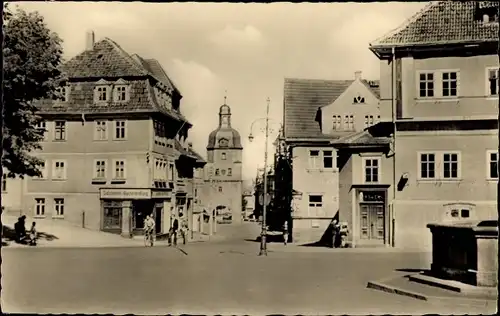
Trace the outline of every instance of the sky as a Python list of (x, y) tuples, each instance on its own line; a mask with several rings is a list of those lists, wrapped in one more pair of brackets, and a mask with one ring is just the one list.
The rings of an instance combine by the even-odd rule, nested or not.
[(108, 37), (115, 41), (130, 54), (136, 53), (145, 58), (157, 58), (182, 93), (181, 110), (194, 126), (190, 131), (189, 140), (201, 155), (205, 157), (208, 134), (218, 126), (218, 109), (224, 102), (224, 95), (232, 111), (232, 125), (241, 135), (243, 148), (243, 173), (245, 179), (255, 178), (257, 168), (263, 168), (265, 141), (263, 119), (254, 125), (254, 140), (251, 144), (248, 139), (252, 122), (266, 116), (266, 98), (270, 99), (271, 136), (268, 149), (275, 153), (271, 142), (276, 138), (283, 115), (283, 96), (284, 78), (336, 79), (341, 80), (354, 79), (354, 71), (362, 71), (363, 79), (379, 80), (379, 61), (368, 49), (369, 43), (398, 27), (425, 6), (424, 2), (338, 3), (299, 3), (246, 4), (220, 3), (61, 2), (23, 2), (17, 4), (26, 11), (37, 11), (44, 17), (48, 27), (62, 38), (65, 59), (70, 59), (84, 50), (86, 34), (90, 29), (95, 32), (96, 41)]

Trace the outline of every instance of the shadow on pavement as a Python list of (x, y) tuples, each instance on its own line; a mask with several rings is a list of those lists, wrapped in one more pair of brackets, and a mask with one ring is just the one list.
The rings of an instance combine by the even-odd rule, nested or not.
[[(10, 244), (6, 241), (11, 241), (9, 242), (15, 241), (15, 230), (12, 228), (8, 226), (3, 225), (2, 232), (2, 246), (7, 246)], [(48, 241), (52, 241), (58, 239), (60, 239), (56, 236), (48, 233), (42, 232), (38, 232), (37, 235), (38, 235), (38, 239), (41, 240), (43, 239)], [(4, 239), (6, 239), (6, 240), (5, 242)]]

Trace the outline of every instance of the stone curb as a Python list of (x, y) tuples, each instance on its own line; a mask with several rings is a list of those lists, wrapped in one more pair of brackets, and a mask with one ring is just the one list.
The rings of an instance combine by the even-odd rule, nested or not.
[(427, 301), (432, 304), (442, 305), (444, 303), (448, 303), (454, 305), (470, 306), (479, 307), (486, 307), (491, 304), (497, 305), (497, 300), (484, 299), (461, 297), (449, 297), (435, 296), (424, 294), (394, 286), (385, 283), (399, 278), (405, 277), (403, 276), (399, 276), (397, 277), (393, 277), (387, 278), (377, 281), (369, 281), (367, 284), (367, 288), (404, 296), (420, 300)]
[(430, 253), (430, 250), (426, 249), (413, 249), (391, 248), (341, 248), (330, 248), (324, 247), (312, 248), (308, 248), (305, 246), (301, 246), (297, 245), (293, 246), (287, 245), (289, 246), (281, 246), (278, 248), (270, 247), (267, 249), (271, 249), (275, 252), (288, 252), (315, 253), (331, 253), (329, 254), (338, 253)]

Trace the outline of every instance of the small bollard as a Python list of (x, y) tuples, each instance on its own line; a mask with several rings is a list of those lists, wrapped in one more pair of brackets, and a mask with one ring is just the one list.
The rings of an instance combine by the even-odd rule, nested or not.
[(82, 211), (82, 228), (85, 228), (85, 211)]

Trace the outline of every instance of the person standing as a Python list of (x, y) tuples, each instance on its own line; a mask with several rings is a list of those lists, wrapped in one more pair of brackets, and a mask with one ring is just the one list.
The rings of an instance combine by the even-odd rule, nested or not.
[(169, 236), (169, 246), (173, 245), (172, 244), (172, 238), (174, 246), (177, 246), (177, 233), (179, 226), (179, 222), (176, 216), (173, 216), (173, 220), (172, 225), (170, 229)]
[(332, 225), (331, 223), (332, 233), (331, 248), (335, 248), (336, 247), (338, 243), (339, 233), (339, 226), (337, 220), (333, 220)]
[(287, 245), (288, 237), (288, 221), (285, 221), (283, 227), (283, 241), (285, 246)]

